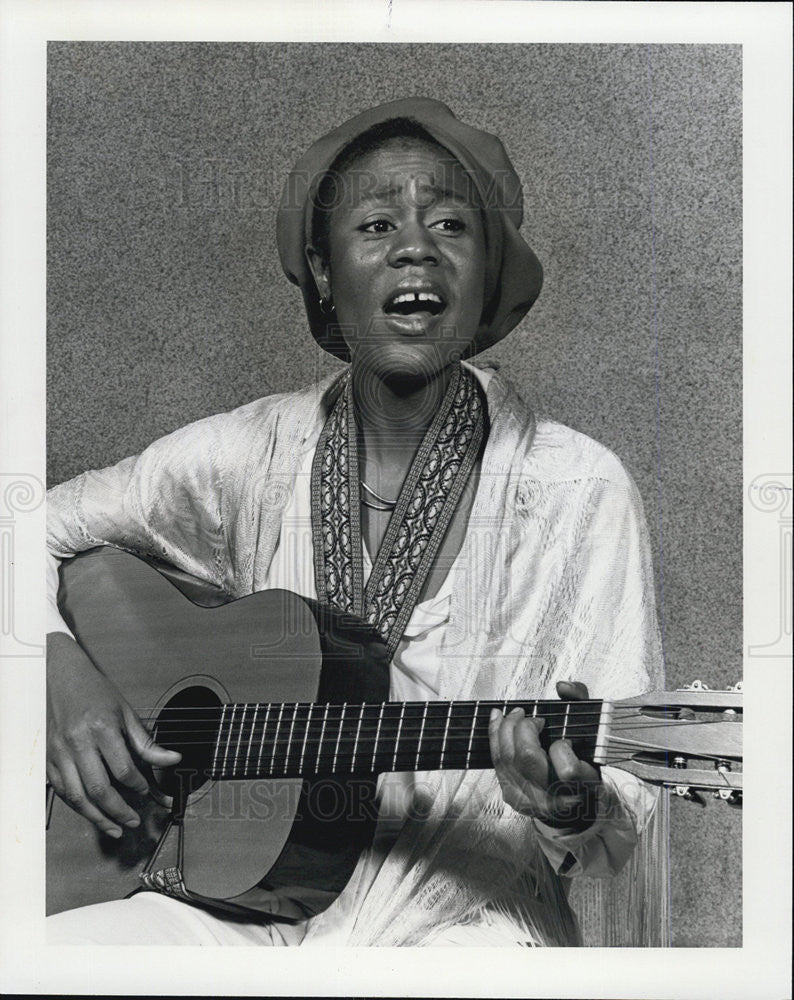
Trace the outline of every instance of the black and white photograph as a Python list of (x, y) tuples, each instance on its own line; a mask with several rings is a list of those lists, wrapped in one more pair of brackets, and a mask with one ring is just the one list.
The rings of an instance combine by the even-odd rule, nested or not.
[[(768, 815), (774, 768), (758, 754), (744, 786), (744, 694), (790, 688), (790, 476), (778, 440), (755, 460), (758, 374), (748, 370), (748, 305), (759, 301), (747, 222), (759, 188), (747, 179), (747, 82), (758, 62), (741, 40), (542, 39), (423, 34), (399, 18), (428, 4), (380, 5), (384, 30), (343, 38), (322, 31), (153, 36), (129, 30), (49, 34), (38, 51), (46, 109), (40, 108), (42, 207), (39, 472), (3, 463), (7, 664), (42, 667), (34, 848), (36, 947), (57, 958), (60, 992), (109, 992), (104, 957), (133, 944), (155, 964), (134, 974), (136, 992), (188, 992), (177, 978), (155, 979), (154, 969), (188, 961), (167, 946), (205, 946), (243, 977), (234, 990), (250, 994), (263, 970), (279, 970), (279, 994), (313, 995), (314, 965), (329, 960), (331, 995), (400, 993), (392, 974), (408, 955), (419, 964), (403, 995), (671, 996), (664, 981), (641, 993), (642, 963), (669, 964), (703, 996), (771, 996), (725, 974), (758, 939), (757, 865), (775, 865), (789, 832)], [(38, 516), (41, 641), (15, 598), (15, 568), (29, 548), (25, 509)], [(748, 595), (748, 549), (762, 529), (766, 577)], [(288, 952), (230, 952), (222, 947), (317, 948), (310, 963)], [(397, 955), (384, 981), (362, 978), (380, 954)], [(602, 962), (598, 986), (580, 987), (579, 962)], [(526, 4), (533, 8), (636, 8), (637, 4)], [(200, 993), (232, 992), (219, 977), (188, 984)], [(766, 412), (778, 431), (789, 422), (772, 395)], [(722, 956), (716, 982), (703, 971), (708, 954)], [(504, 964), (504, 985), (486, 978)]]

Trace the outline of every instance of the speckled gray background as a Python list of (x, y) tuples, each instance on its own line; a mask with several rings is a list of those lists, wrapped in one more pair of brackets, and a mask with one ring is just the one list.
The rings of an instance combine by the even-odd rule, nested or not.
[[(545, 288), (536, 306), (506, 341), (491, 350), (538, 409), (608, 444), (624, 459), (641, 489), (654, 543), (669, 687), (698, 677), (714, 688), (738, 680), (741, 662), (741, 49), (736, 46), (419, 45), (51, 43), (49, 48), (48, 339), (49, 470), (51, 483), (136, 452), (153, 439), (193, 419), (307, 382), (337, 364), (318, 352), (306, 329), (298, 293), (280, 273), (275, 246), (275, 208), (286, 171), (312, 139), (368, 105), (420, 93), (443, 99), (464, 121), (500, 135), (525, 185), (526, 234), (545, 266)], [(704, 809), (676, 800), (672, 807), (672, 931), (676, 946), (716, 946), (741, 944), (741, 814), (713, 802)]]

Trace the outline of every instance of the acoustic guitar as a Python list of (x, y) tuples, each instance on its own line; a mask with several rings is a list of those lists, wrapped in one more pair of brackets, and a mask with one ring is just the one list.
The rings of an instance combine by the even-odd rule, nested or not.
[(376, 782), (380, 772), (490, 768), (488, 721), (493, 706), (507, 712), (517, 705), (545, 722), (541, 743), (567, 738), (579, 756), (599, 765), (613, 765), (690, 798), (703, 789), (734, 803), (742, 794), (741, 688), (714, 692), (697, 683), (688, 689), (614, 701), (499, 701), (389, 702), (389, 661), (378, 635), (365, 622), (285, 591), (263, 591), (223, 605), (184, 587), (192, 599), (142, 559), (105, 547), (63, 562), (59, 598), (63, 615), (94, 664), (118, 686), (160, 744), (183, 754), (177, 768), (149, 771), (150, 795), (124, 794), (141, 816), (140, 827), (115, 840), (102, 834), (58, 799), (50, 802), (47, 839), (47, 912), (119, 898), (143, 886), (250, 919), (304, 920), (326, 908), (344, 888), (363, 849), (370, 843), (377, 817)]

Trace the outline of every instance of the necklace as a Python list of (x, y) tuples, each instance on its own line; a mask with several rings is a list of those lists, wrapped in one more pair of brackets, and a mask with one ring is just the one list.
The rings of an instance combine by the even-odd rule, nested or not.
[(375, 491), (361, 478), (360, 483), (364, 491), (369, 494), (376, 502), (375, 504), (362, 493), (360, 497), (362, 503), (366, 506), (372, 509), (382, 511), (389, 511), (395, 508), (397, 500), (390, 500), (381, 496)]

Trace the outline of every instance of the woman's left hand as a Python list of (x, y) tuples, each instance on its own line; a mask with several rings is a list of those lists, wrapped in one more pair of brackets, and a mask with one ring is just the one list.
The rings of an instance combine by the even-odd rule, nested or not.
[[(539, 738), (545, 722), (541, 719), (526, 718), (521, 709), (515, 709), (506, 716), (497, 710), (492, 713), (489, 726), (491, 756), (505, 802), (521, 814), (530, 816), (550, 826), (576, 832), (586, 829), (595, 819), (597, 800), (601, 779), (595, 767), (577, 758), (569, 740), (558, 740), (551, 744), (548, 754), (542, 749)], [(584, 700), (589, 697), (586, 685), (576, 682), (558, 682), (557, 694), (564, 700)]]

